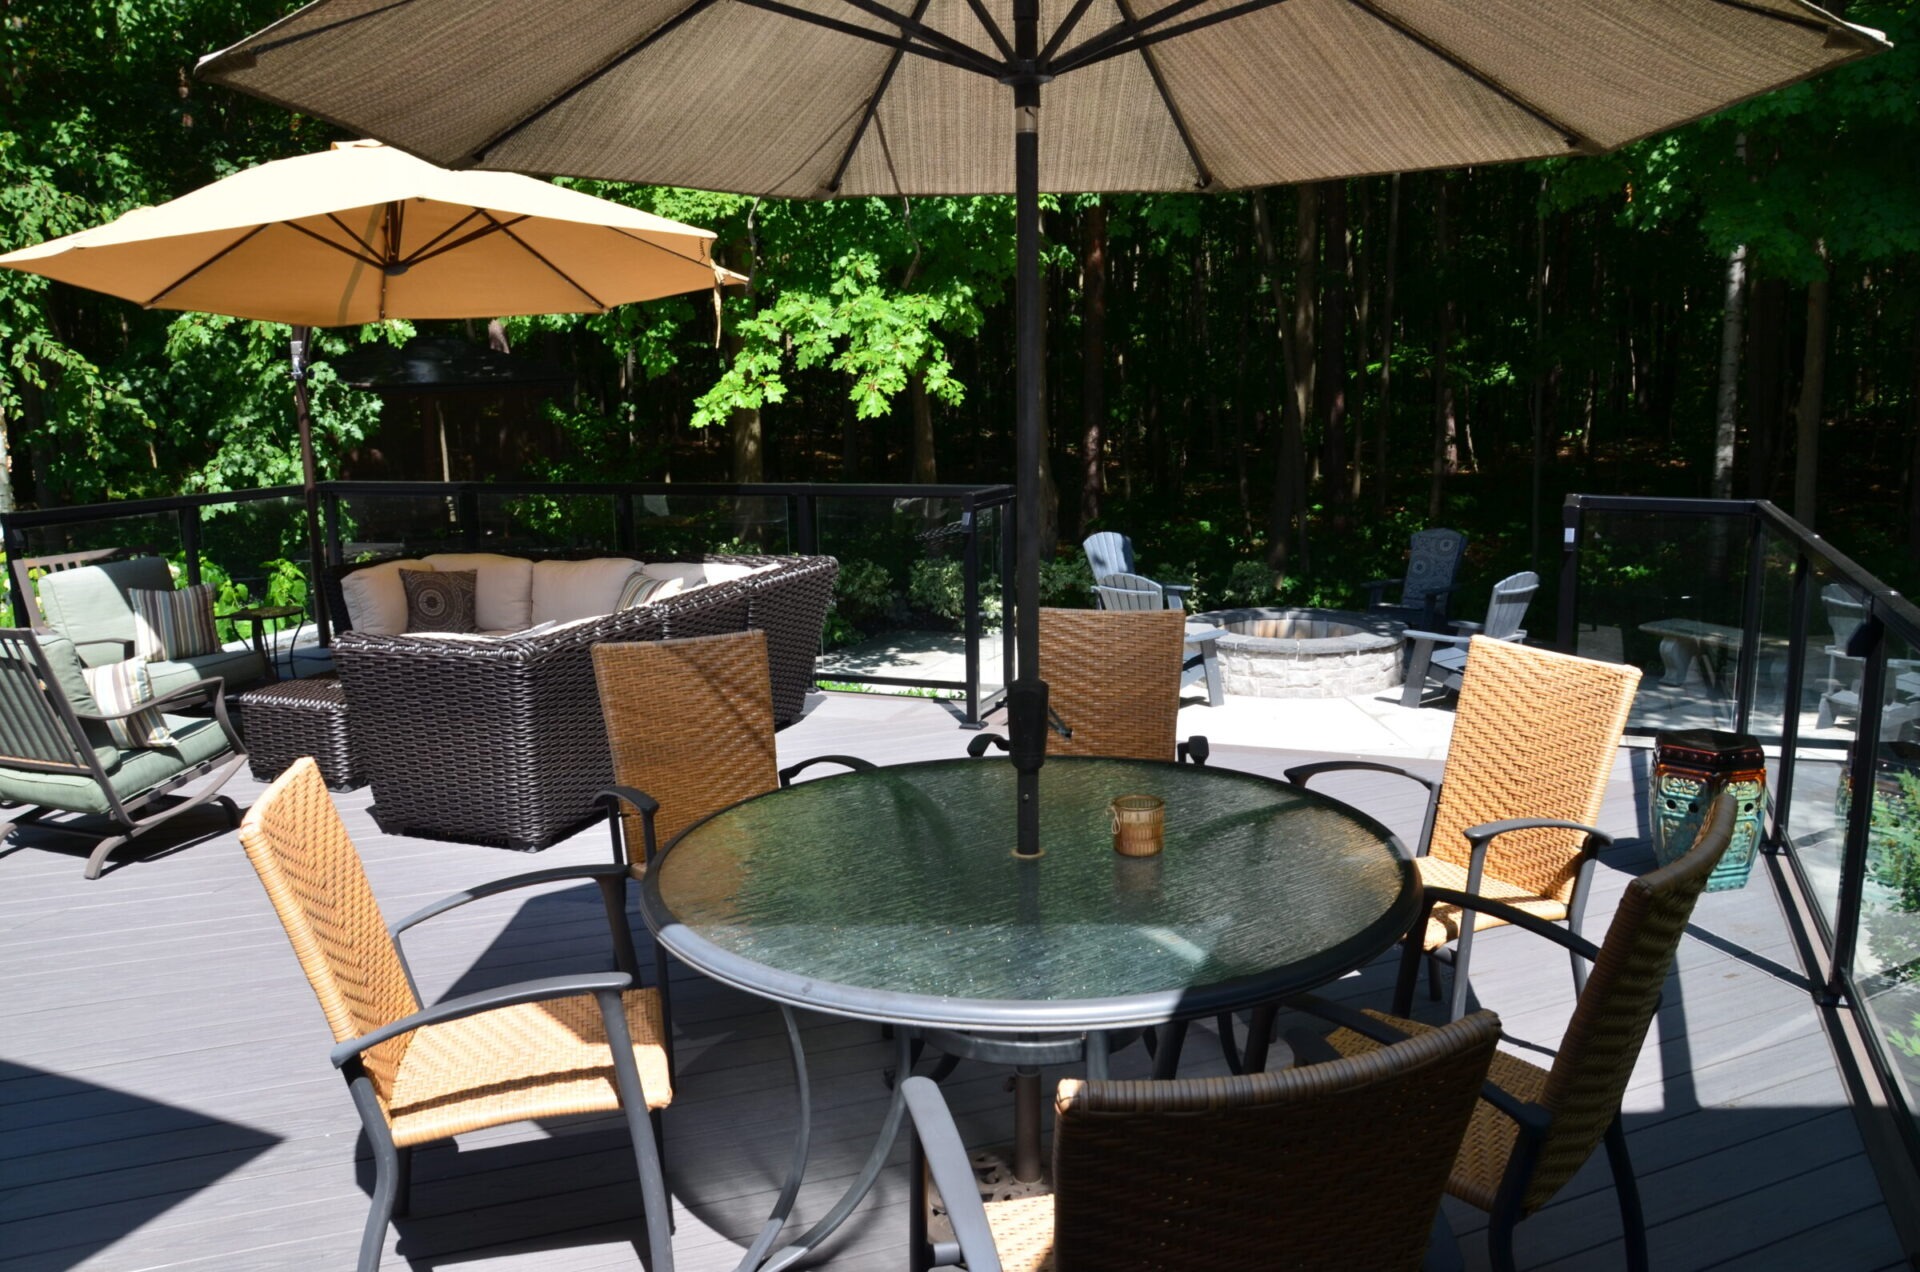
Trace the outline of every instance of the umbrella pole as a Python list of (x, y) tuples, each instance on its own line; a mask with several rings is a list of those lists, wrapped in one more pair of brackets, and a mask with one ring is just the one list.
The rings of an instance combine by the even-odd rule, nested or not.
[(1047, 686), (1040, 677), (1038, 627), (1038, 581), (1043, 519), (1040, 488), (1043, 347), (1039, 266), (1039, 121), (1040, 77), (1031, 69), (1038, 52), (1038, 0), (1016, 0), (1013, 13), (1016, 60), (1025, 73), (1010, 78), (1014, 93), (1017, 240), (1015, 301), (1016, 321), (1016, 634), (1017, 676), (1007, 695), (1011, 758), (1017, 770), (1018, 798), (1016, 856), (1028, 858), (1039, 856), (1039, 771), (1044, 763), (1048, 721)]
[(324, 561), (322, 552), (318, 510), (317, 467), (313, 445), (309, 395), (307, 385), (307, 351), (312, 329), (306, 326), (293, 326), (290, 348), (290, 373), (292, 378), (302, 464), (305, 525), (309, 551), (310, 583), (313, 609), (320, 645), (330, 646), (330, 625), (324, 598)]

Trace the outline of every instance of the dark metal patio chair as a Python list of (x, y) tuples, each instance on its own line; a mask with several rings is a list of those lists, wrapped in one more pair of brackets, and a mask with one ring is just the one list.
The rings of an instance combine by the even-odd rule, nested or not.
[[(503, 879), (451, 895), (388, 927), (315, 762), (304, 757), (278, 778), (251, 808), (239, 834), (333, 1030), (332, 1062), (346, 1081), (374, 1154), (375, 1187), (359, 1253), (359, 1272), (376, 1272), (391, 1218), (407, 1214), (412, 1152), (418, 1145), (497, 1125), (551, 1117), (622, 1112), (633, 1139), (653, 1272), (671, 1272), (670, 1215), (658, 1140), (659, 1112), (672, 1101), (671, 1022), (663, 995), (641, 986), (625, 909), (628, 871), (618, 864), (549, 869)], [(529, 980), (424, 1006), (396, 937), (414, 925), (463, 905), (530, 885), (590, 878), (602, 893), (617, 970)]]
[[(239, 823), (239, 809), (220, 789), (247, 761), (246, 747), (228, 719), (222, 682), (215, 677), (196, 681), (119, 712), (103, 712), (91, 694), (71, 643), (61, 637), (19, 629), (0, 629), (0, 780), (0, 806), (29, 808), (8, 823), (97, 840), (84, 869), (84, 878), (96, 879), (112, 851), (159, 825), (211, 801), (222, 805), (231, 826)], [(159, 747), (116, 745), (105, 726), (149, 711), (160, 711), (171, 741)], [(169, 713), (209, 704), (210, 719)], [(207, 782), (196, 794), (181, 797), (173, 792), (200, 778)], [(77, 814), (77, 820), (44, 821), (49, 810)]]
[(1450, 623), (1451, 634), (1414, 630), (1404, 633), (1409, 645), (1409, 659), (1401, 700), (1402, 706), (1419, 707), (1428, 680), (1437, 681), (1444, 691), (1458, 692), (1465, 671), (1469, 641), (1474, 635), (1518, 643), (1527, 637), (1522, 623), (1539, 583), (1538, 575), (1527, 570), (1498, 581), (1492, 590), (1484, 623), (1456, 620)]
[[(1161, 1081), (1062, 1081), (1055, 1100), (1054, 1194), (982, 1204), (961, 1138), (937, 1086), (926, 1078), (910, 1078), (903, 1090), (915, 1131), (908, 1256), (913, 1270), (963, 1263), (972, 1272), (994, 1269), (1098, 1268), (1116, 1272), (1265, 1272), (1274, 1268), (1384, 1271), (1418, 1268), (1428, 1250), (1447, 1175), (1471, 1118), (1500, 1034), (1496, 1016), (1482, 1012), (1361, 1056), (1248, 1077)], [(928, 1233), (926, 1183), (932, 1175), (957, 1240), (933, 1242)]]
[[(1627, 1266), (1637, 1272), (1649, 1267), (1645, 1226), (1619, 1110), (1687, 922), (1712, 870), (1731, 842), (1738, 805), (1732, 797), (1718, 798), (1689, 852), (1677, 861), (1630, 881), (1603, 943), (1598, 947), (1525, 911), (1439, 887), (1427, 889), (1428, 907), (1474, 904), (1569, 951), (1577, 968), (1592, 962), (1591, 974), (1575, 978), (1578, 999), (1560, 1047), (1548, 1068), (1506, 1051), (1495, 1054), (1485, 1098), (1477, 1107), (1446, 1187), (1449, 1194), (1489, 1212), (1489, 1248), (1495, 1272), (1513, 1272), (1513, 1229), (1558, 1194), (1602, 1142), (1606, 1148), (1624, 1224)], [(1431, 1036), (1432, 1027), (1408, 1020), (1420, 951), (1410, 945), (1401, 967), (1393, 1016), (1357, 1012), (1347, 1018), (1356, 1028), (1339, 1030), (1326, 1040), (1332, 1050), (1346, 1057), (1380, 1053), (1376, 1026), (1383, 1023), (1414, 1037)]]

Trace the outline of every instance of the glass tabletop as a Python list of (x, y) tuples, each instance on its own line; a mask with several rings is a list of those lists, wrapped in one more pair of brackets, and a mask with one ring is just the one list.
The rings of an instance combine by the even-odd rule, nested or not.
[[(747, 800), (690, 827), (648, 871), (642, 890), (643, 915), (666, 947), (697, 970), (775, 1000), (864, 1018), (977, 1029), (1078, 1031), (1213, 1014), (1321, 984), (1389, 947), (1408, 927), (1419, 898), (1415, 872), (1390, 831), (1339, 802), (1267, 778), (1222, 769), (1126, 760), (1055, 758), (1041, 771), (1041, 858), (1014, 857), (1015, 770), (1002, 759), (939, 761), (822, 778)], [(1109, 802), (1124, 793), (1154, 795), (1166, 801), (1164, 851), (1134, 859), (1113, 852)]]

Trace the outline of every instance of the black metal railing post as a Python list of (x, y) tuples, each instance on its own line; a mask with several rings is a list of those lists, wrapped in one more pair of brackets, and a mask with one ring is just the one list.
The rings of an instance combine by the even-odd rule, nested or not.
[(1799, 730), (1811, 603), (1811, 565), (1806, 553), (1800, 552), (1796, 557), (1790, 596), (1788, 662), (1783, 694), (1781, 750), (1774, 788), (1770, 793), (1773, 817), (1765, 845), (1769, 851), (1779, 852), (1790, 819), (1796, 769)]
[(462, 550), (469, 552), (477, 551), (480, 545), (479, 488), (473, 483), (461, 483), (457, 490), (456, 504)]
[(635, 555), (637, 542), (635, 518), (633, 503), (635, 495), (630, 490), (614, 496), (614, 516), (615, 546), (622, 554)]
[(1582, 508), (1579, 494), (1569, 494), (1563, 505), (1562, 556), (1558, 600), (1557, 641), (1560, 651), (1572, 654), (1577, 652), (1577, 602), (1580, 536), (1582, 527)]
[(980, 644), (982, 625), (980, 577), (979, 529), (977, 513), (970, 496), (964, 500), (961, 518), (963, 529), (963, 596), (966, 703), (963, 727), (979, 727), (980, 723)]
[(1742, 621), (1742, 642), (1735, 677), (1735, 733), (1748, 733), (1751, 720), (1751, 710), (1758, 683), (1758, 671), (1760, 656), (1760, 630), (1766, 547), (1764, 527), (1758, 516), (1748, 513), (1749, 535)]
[(1868, 616), (1848, 641), (1847, 653), (1864, 661), (1854, 746), (1844, 780), (1851, 782), (1852, 793), (1844, 841), (1838, 895), (1836, 902), (1832, 962), (1822, 1001), (1835, 1004), (1846, 998), (1858, 936), (1873, 811), (1885, 672), (1885, 627), (1870, 598)]
[(197, 585), (202, 582), (200, 553), (200, 506), (196, 504), (180, 508), (177, 514), (179, 531), (187, 576), (188, 586)]
[(806, 492), (787, 497), (792, 509), (797, 552), (804, 555), (817, 555), (819, 551), (818, 524), (816, 497), (812, 492)]

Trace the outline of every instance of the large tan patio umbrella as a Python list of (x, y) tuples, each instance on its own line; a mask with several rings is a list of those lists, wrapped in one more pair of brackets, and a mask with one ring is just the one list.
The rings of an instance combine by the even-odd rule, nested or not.
[(1017, 194), (1016, 415), (1018, 677), (1007, 695), (1015, 763), (1021, 770), (1020, 852), (1038, 853), (1037, 793), (1047, 714), (1037, 643), (1041, 373), (1038, 192), (1218, 190), (1607, 150), (1876, 51), (1882, 39), (1797, 0), (896, 0), (318, 0), (200, 64), (204, 77), (376, 136), (447, 166), (566, 173), (777, 196)]
[[(601, 312), (618, 305), (746, 281), (711, 262), (712, 232), (523, 176), (496, 172), (452, 172), (370, 140), (251, 168), (162, 205), (135, 209), (108, 224), (0, 256), (0, 264), (164, 309), (204, 312), (293, 324), (292, 364), (315, 588), (320, 584), (317, 477), (305, 380), (308, 329), (398, 318), (441, 319), (544, 313)], [(328, 630), (323, 606), (315, 605), (323, 640)]]

